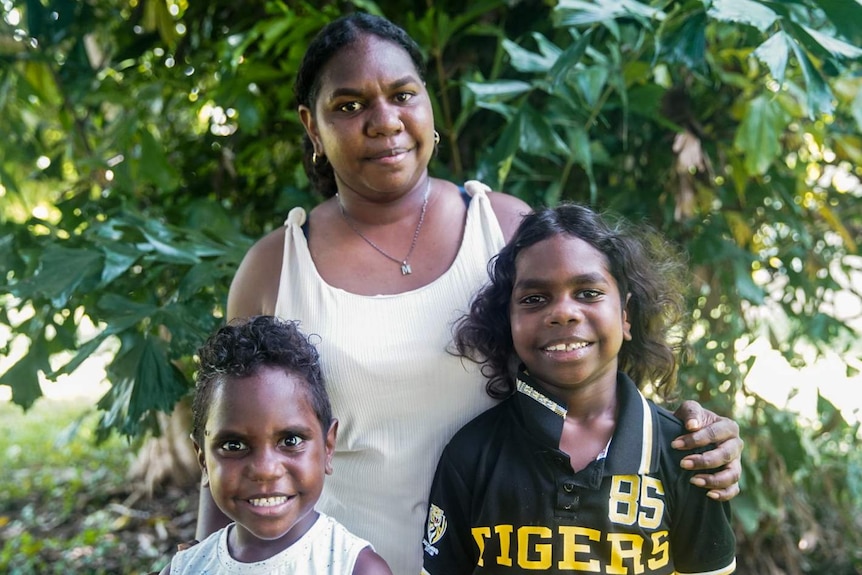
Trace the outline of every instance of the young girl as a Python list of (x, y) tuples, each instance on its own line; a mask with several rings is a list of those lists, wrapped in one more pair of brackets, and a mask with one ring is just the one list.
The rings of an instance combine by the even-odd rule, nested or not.
[(464, 426), (444, 449), (432, 487), (424, 546), (424, 574), (445, 575), (476, 573), (519, 573), (527, 571), (655, 574), (726, 574), (735, 571), (735, 542), (728, 504), (707, 498), (690, 482), (693, 473), (679, 469), (680, 454), (668, 446), (684, 430), (681, 421), (644, 398), (637, 387), (649, 384), (661, 392), (670, 391), (676, 375), (675, 348), (668, 340), (684, 316), (681, 264), (658, 237), (611, 226), (586, 207), (568, 203), (527, 216), (512, 239), (491, 264), (492, 282), (478, 294), (456, 333), (457, 351), (481, 364), (490, 379), (487, 390), (492, 397), (507, 399)]
[(294, 323), (263, 316), (223, 326), (199, 351), (200, 362), (193, 406), (193, 440), (204, 477), (219, 508), (234, 521), (200, 543), (178, 553), (162, 573), (185, 574), (216, 573), (254, 575), (352, 575), (391, 575), (391, 571), (365, 540), (353, 535), (337, 522), (314, 509), (326, 474), (330, 474), (337, 427), (323, 383), (316, 350)]

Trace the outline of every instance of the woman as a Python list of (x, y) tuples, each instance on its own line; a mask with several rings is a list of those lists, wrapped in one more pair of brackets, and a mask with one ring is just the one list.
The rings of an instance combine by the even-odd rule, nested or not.
[[(284, 226), (259, 240), (246, 255), (232, 283), (228, 301), (228, 319), (265, 313), (300, 321), (303, 331), (318, 335), (323, 370), (340, 429), (331, 475), (318, 507), (373, 544), (397, 575), (420, 572), (422, 559), (421, 538), (429, 487), (442, 447), (459, 427), (491, 405), (479, 370), (449, 353), (452, 323), (468, 309), (471, 296), (487, 281), (486, 264), (508, 239), (530, 206), (515, 197), (490, 191), (478, 182), (465, 183), (466, 193), (452, 183), (430, 177), (427, 169), (438, 139), (425, 83), (422, 53), (405, 32), (385, 19), (356, 13), (327, 25), (309, 46), (295, 82), (300, 117), (306, 130), (306, 171), (326, 200), (306, 215), (303, 209), (292, 209)], [(718, 474), (697, 476), (714, 498), (729, 499), (737, 493), (742, 444), (736, 424), (690, 404), (679, 416), (713, 424), (679, 442), (688, 447), (723, 441), (716, 450), (687, 458), (689, 468), (708, 469), (727, 464)], [(205, 488), (202, 492), (198, 534), (203, 535), (224, 524)]]

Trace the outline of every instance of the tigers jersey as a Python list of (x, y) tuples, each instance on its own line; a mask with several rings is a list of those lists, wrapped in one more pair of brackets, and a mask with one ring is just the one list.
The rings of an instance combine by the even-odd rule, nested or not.
[(558, 448), (567, 406), (540, 390), (524, 372), (518, 378), (516, 394), (475, 418), (455, 435), (442, 454), (432, 486), (424, 540), (424, 573), (429, 575), (504, 574), (535, 572), (652, 575), (695, 574), (725, 575), (735, 571), (735, 541), (728, 504), (708, 499), (705, 491), (690, 484), (692, 473), (678, 466), (684, 454), (670, 447), (670, 442), (684, 431), (681, 422), (670, 413), (645, 399), (630, 378), (620, 372), (617, 383), (618, 413), (615, 431), (605, 456), (574, 473), (567, 455)]

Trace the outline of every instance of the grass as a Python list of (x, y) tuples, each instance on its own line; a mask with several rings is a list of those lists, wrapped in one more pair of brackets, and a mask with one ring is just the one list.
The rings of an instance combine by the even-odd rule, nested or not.
[(75, 573), (132, 575), (157, 571), (169, 561), (177, 543), (191, 539), (197, 501), (193, 493), (169, 489), (150, 498), (133, 489), (124, 475), (135, 449), (122, 438), (114, 437), (99, 445), (95, 445), (93, 433), (96, 415), (89, 411), (92, 403), (41, 399), (27, 414), (11, 403), (0, 401), (0, 437), (5, 438), (0, 453), (3, 462), (0, 482), (0, 573), (15, 575)]

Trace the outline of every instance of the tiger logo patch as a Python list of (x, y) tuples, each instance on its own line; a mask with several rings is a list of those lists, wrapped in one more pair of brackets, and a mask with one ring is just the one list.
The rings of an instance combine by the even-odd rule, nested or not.
[(447, 520), (444, 511), (438, 506), (431, 504), (426, 529), (426, 538), (424, 541), (426, 554), (437, 555), (437, 549), (433, 547), (442, 537), (445, 533), (447, 528)]

